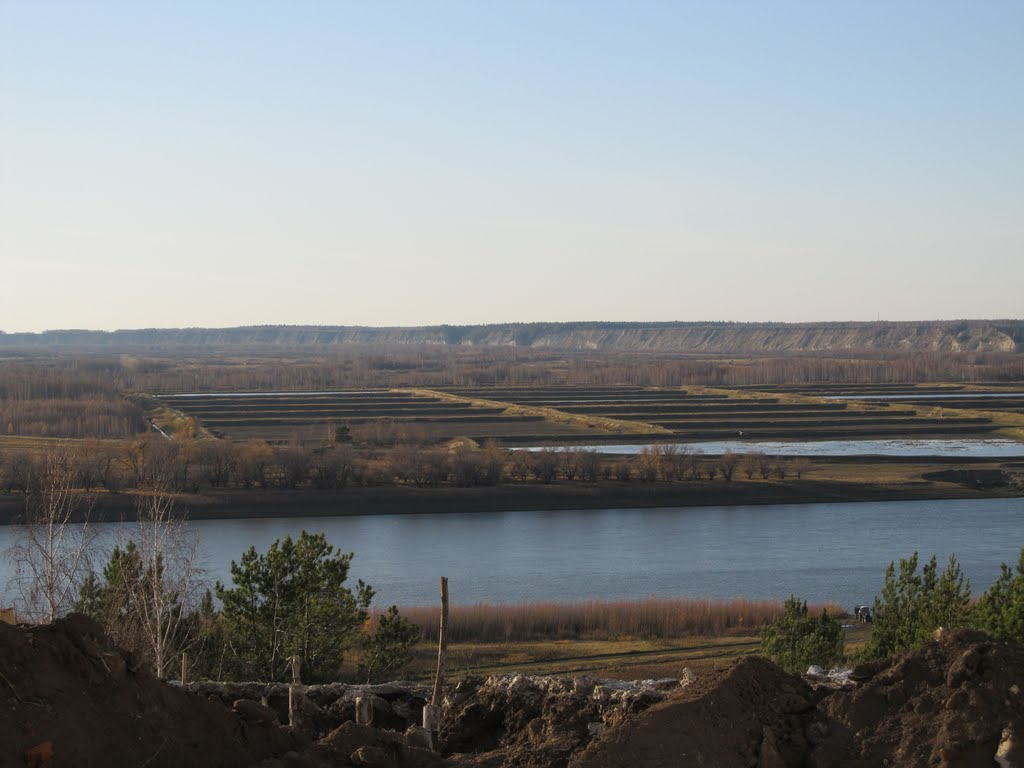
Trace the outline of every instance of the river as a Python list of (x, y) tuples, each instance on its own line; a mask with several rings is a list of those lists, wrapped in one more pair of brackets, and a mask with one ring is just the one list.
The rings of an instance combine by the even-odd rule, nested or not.
[[(683, 443), (657, 443), (661, 445), (673, 444), (678, 450), (699, 451), (713, 456), (728, 451), (735, 453), (762, 452), (770, 455), (783, 456), (892, 456), (900, 457), (935, 456), (966, 458), (1024, 458), (1024, 442), (1001, 438), (935, 439), (880, 438), (874, 439), (791, 441), (745, 440), (705, 441)], [(553, 447), (595, 451), (604, 454), (637, 454), (654, 444), (582, 444), (526, 447), (520, 450), (539, 451)]]
[[(1015, 564), (1024, 540), (1024, 499), (997, 499), (685, 508), (392, 515), (321, 518), (290, 517), (193, 522), (202, 542), (209, 577), (227, 581), (229, 563), (251, 544), (263, 552), (277, 538), (305, 530), (325, 532), (330, 543), (355, 554), (350, 579), (362, 578), (378, 590), (378, 605), (435, 603), (439, 575), (449, 576), (453, 602), (613, 599), (640, 599), (648, 596), (782, 599), (792, 593), (811, 601), (833, 600), (848, 606), (869, 602), (880, 589), (886, 564), (915, 550), (944, 559), (955, 552), (978, 595), (998, 576), (1001, 560)], [(15, 529), (0, 526), (0, 551), (7, 548)], [(10, 579), (10, 566), (0, 564), (0, 584)], [(103, 524), (109, 546), (118, 525)]]

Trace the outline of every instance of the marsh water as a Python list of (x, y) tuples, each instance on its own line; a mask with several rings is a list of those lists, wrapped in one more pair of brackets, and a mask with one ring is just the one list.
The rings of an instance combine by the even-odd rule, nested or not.
[[(378, 605), (435, 603), (439, 575), (449, 576), (453, 602), (619, 599), (641, 599), (649, 596), (729, 598), (734, 597), (782, 599), (793, 593), (811, 601), (830, 600), (847, 605), (869, 602), (880, 589), (886, 564), (916, 550), (927, 556), (937, 554), (942, 561), (955, 552), (977, 595), (998, 576), (1000, 561), (1015, 563), (1024, 541), (1024, 499), (999, 499), (572, 511), (542, 511), (388, 515), (306, 518), (289, 515), (285, 508), (277, 518), (196, 521), (192, 524), (201, 538), (210, 578), (228, 580), (229, 563), (251, 545), (264, 552), (275, 539), (305, 530), (325, 532), (330, 543), (355, 554), (350, 577), (363, 579), (378, 590)], [(0, 550), (10, 543), (13, 529), (0, 526)], [(11, 573), (6, 562), (0, 569), (0, 582), (6, 583)], [(109, 542), (118, 526), (105, 525)]]

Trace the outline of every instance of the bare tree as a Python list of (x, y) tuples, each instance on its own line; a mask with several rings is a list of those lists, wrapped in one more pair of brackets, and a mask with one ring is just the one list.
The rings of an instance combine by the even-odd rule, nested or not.
[(754, 453), (745, 453), (742, 459), (742, 470), (748, 481), (751, 480), (757, 471), (758, 465), (757, 455)]
[(721, 455), (718, 464), (718, 468), (723, 478), (727, 482), (732, 482), (734, 472), (741, 458), (732, 451), (728, 450)]
[(579, 461), (581, 478), (584, 482), (593, 483), (597, 482), (601, 465), (600, 457), (596, 450), (581, 450), (579, 453)]
[(137, 578), (128, 579), (124, 585), (130, 605), (130, 610), (138, 624), (143, 645), (153, 664), (154, 673), (161, 678), (165, 677), (171, 662), (197, 640), (192, 636), (190, 616), (198, 606), (204, 586), (198, 535), (190, 529), (185, 518), (177, 513), (174, 497), (162, 487), (141, 498), (138, 504), (138, 523), (129, 535), (138, 559)]
[(794, 457), (789, 464), (792, 472), (798, 480), (813, 469), (813, 464), (807, 457)]
[(639, 479), (643, 482), (653, 482), (657, 480), (661, 463), (661, 445), (655, 444), (643, 448), (638, 459), (638, 467), (637, 474)]
[(96, 534), (88, 521), (95, 505), (95, 496), (77, 490), (78, 469), (71, 450), (62, 445), (46, 451), (29, 480), (23, 521), (15, 526), (14, 542), (5, 553), (15, 570), (13, 582), (19, 614), (36, 621), (53, 621), (69, 611), (77, 596), (78, 588), (89, 571), (90, 550)]

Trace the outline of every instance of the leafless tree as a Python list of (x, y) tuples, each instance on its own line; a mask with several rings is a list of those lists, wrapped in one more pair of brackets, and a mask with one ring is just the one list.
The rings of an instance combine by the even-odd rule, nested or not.
[(637, 473), (639, 479), (643, 482), (653, 482), (657, 480), (661, 464), (661, 446), (656, 444), (644, 447), (639, 455)]
[(703, 451), (699, 449), (694, 449), (683, 455), (683, 469), (689, 480), (700, 480), (701, 474)]
[(727, 450), (721, 456), (718, 463), (718, 468), (723, 478), (727, 482), (731, 482), (736, 468), (741, 458), (734, 452)]
[(34, 469), (34, 473), (28, 483), (24, 517), (14, 528), (14, 541), (5, 554), (14, 566), (13, 586), (19, 614), (35, 621), (52, 621), (69, 611), (77, 595), (78, 588), (89, 571), (91, 547), (95, 539), (95, 531), (88, 521), (95, 505), (95, 496), (76, 489), (79, 469), (69, 448), (63, 445), (47, 450)]
[(567, 448), (560, 451), (560, 460), (562, 472), (565, 479), (570, 481), (574, 480), (579, 472), (579, 452), (575, 449)]
[(545, 448), (532, 454), (532, 472), (537, 479), (544, 483), (550, 483), (554, 481), (557, 475), (559, 463), (559, 456), (557, 451), (551, 448)]
[(802, 477), (813, 469), (813, 464), (807, 457), (794, 457), (790, 463), (790, 469), (797, 479), (802, 479)]
[(523, 481), (527, 479), (531, 471), (532, 458), (529, 452), (524, 450), (514, 450), (512, 454), (511, 476), (516, 480)]
[(581, 478), (584, 482), (591, 483), (596, 483), (598, 479), (601, 463), (600, 457), (596, 450), (581, 450), (579, 453), (579, 462)]
[(663, 480), (670, 481), (679, 479), (681, 468), (681, 457), (679, 447), (675, 444), (666, 444), (662, 446), (660, 468)]
[(784, 457), (778, 457), (777, 458), (772, 466), (772, 472), (778, 480), (785, 480), (788, 474), (789, 468), (789, 463)]
[(194, 643), (189, 618), (198, 605), (204, 587), (198, 535), (190, 529), (184, 516), (177, 514), (174, 497), (162, 487), (141, 497), (137, 507), (139, 523), (128, 533), (138, 557), (137, 578), (128, 579), (124, 585), (128, 593), (130, 610), (138, 624), (142, 641), (153, 664), (154, 673), (161, 678), (165, 677), (171, 662)]
[(758, 467), (757, 455), (754, 453), (748, 453), (743, 455), (741, 467), (744, 474), (748, 480), (751, 480), (757, 471)]

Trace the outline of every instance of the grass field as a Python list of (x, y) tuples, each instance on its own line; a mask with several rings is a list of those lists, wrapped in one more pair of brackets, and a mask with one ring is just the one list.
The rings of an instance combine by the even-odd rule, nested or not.
[(573, 440), (606, 433), (599, 427), (585, 425), (583, 420), (562, 424), (544, 413), (511, 411), (505, 403), (478, 403), (427, 391), (405, 390), (374, 390), (369, 391), (335, 392), (223, 394), (198, 396), (180, 395), (162, 395), (152, 397), (160, 405), (194, 418), (213, 433), (234, 440), (257, 438), (275, 442), (297, 439), (304, 441), (322, 441), (328, 430), (343, 425), (353, 428), (385, 424), (390, 428), (431, 443), (459, 437), (476, 439), (501, 438)]
[[(1014, 398), (970, 398), (963, 406), (981, 402), (988, 410), (982, 411), (946, 405), (947, 399), (935, 402), (920, 398), (900, 402), (857, 400), (830, 400), (825, 397), (869, 393), (874, 395), (897, 392), (877, 385), (864, 390), (854, 387), (779, 387), (768, 390), (707, 388), (667, 389), (628, 387), (536, 387), (488, 389), (468, 388), (446, 390), (461, 397), (503, 401), (556, 410), (573, 415), (632, 421), (643, 425), (647, 432), (656, 427), (681, 440), (710, 440), (740, 437), (752, 439), (829, 439), (943, 437), (980, 437), (1016, 427)], [(1006, 409), (1006, 416), (994, 416), (989, 407), (993, 400), (1006, 400), (995, 405)], [(920, 393), (946, 392), (949, 388), (924, 388)], [(898, 387), (902, 394), (913, 388)]]
[[(232, 440), (258, 438), (280, 443), (290, 440), (316, 441), (340, 424), (355, 429), (385, 424), (427, 442), (440, 442), (458, 437), (518, 444), (570, 444), (587, 440), (713, 440), (734, 438), (787, 440), (1013, 436), (1024, 434), (1024, 397), (980, 397), (985, 392), (1013, 393), (1010, 388), (948, 386), (807, 386), (725, 389), (704, 387), (664, 388), (622, 386), (582, 387), (453, 387), (436, 390), (419, 389), (152, 396), (158, 406), (197, 420), (201, 427)], [(949, 394), (974, 395), (957, 399)], [(864, 399), (885, 395), (893, 399)]]
[[(760, 644), (759, 632), (755, 631), (735, 636), (695, 636), (677, 639), (651, 640), (622, 639), (600, 640), (557, 640), (498, 643), (476, 643), (466, 642), (449, 644), (446, 668), (448, 679), (458, 679), (469, 675), (482, 676), (519, 673), (535, 675), (586, 676), (629, 680), (680, 677), (684, 668), (698, 675), (729, 663), (742, 656), (759, 652)], [(425, 641), (416, 646), (414, 659), (404, 676), (416, 680), (431, 680), (436, 668), (437, 644)], [(846, 653), (852, 656), (870, 636), (871, 625), (853, 624), (846, 628)]]

